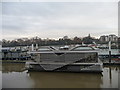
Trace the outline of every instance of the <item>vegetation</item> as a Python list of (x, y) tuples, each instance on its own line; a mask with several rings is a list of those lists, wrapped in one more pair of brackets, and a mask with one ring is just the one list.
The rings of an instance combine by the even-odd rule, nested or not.
[(68, 38), (68, 36), (64, 36), (63, 38), (60, 38), (57, 40), (46, 38), (48, 39), (42, 39), (38, 37), (30, 38), (31, 39), (26, 38), (22, 38), (14, 40), (7, 40), (3, 39), (2, 41), (2, 45), (3, 47), (7, 47), (22, 46), (30, 46), (31, 44), (35, 44), (33, 45), (37, 44), (41, 46), (52, 45), (63, 45), (78, 44), (82, 44), (82, 42), (85, 44), (93, 44), (93, 42), (97, 43), (98, 44), (104, 44), (109, 42), (102, 42), (98, 39), (90, 36), (89, 34), (87, 37), (80, 38), (76, 36), (77, 37), (72, 38)]

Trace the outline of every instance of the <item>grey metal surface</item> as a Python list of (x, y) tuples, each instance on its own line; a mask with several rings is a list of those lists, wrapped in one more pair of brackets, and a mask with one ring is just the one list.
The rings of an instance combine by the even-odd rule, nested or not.
[(55, 70), (59, 68), (61, 68), (67, 65), (72, 64), (76, 62), (85, 63), (97, 63), (98, 61), (98, 56), (97, 52), (93, 50), (82, 51), (78, 51), (62, 50), (55, 50), (51, 51), (39, 51), (27, 52), (34, 55), (35, 57), (35, 61), (39, 64), (41, 64), (39, 65), (45, 69), (43, 70), (48, 70), (50, 71)]
[[(91, 53), (84, 54), (86, 53), (72, 53), (68, 52), (70, 53), (60, 54), (62, 55), (57, 55), (54, 53), (48, 53), (44, 54), (46, 53), (41, 53), (40, 56), (39, 60), (37, 57), (38, 62), (40, 60), (39, 64), (46, 70), (54, 70), (58, 68), (60, 68), (66, 65), (75, 63), (76, 62), (80, 61), (84, 59), (85, 60), (81, 62), (84, 63), (88, 63), (89, 62), (90, 63), (98, 61), (94, 59), (90, 59), (86, 60), (88, 58), (91, 56), (92, 56), (93, 53), (89, 54)], [(51, 63), (57, 63), (55, 64), (49, 64)], [(58, 63), (63, 63), (61, 64), (56, 64)], [(46, 63), (47, 64), (42, 64), (42, 63)], [(94, 54), (96, 54), (95, 52)]]
[[(100, 64), (90, 64), (92, 65), (88, 64), (90, 65), (83, 63), (85, 64), (79, 63), (75, 64), (69, 64), (65, 65), (64, 63), (64, 66), (61, 66), (61, 64), (29, 64), (31, 65), (31, 69), (30, 67), (29, 70), (42, 71), (58, 71), (61, 72), (59, 71), (63, 72), (61, 71), (70, 72), (102, 72), (102, 65)], [(57, 68), (53, 70), (52, 70), (54, 67), (55, 66), (59, 67)], [(45, 69), (45, 67), (49, 67), (51, 69)]]

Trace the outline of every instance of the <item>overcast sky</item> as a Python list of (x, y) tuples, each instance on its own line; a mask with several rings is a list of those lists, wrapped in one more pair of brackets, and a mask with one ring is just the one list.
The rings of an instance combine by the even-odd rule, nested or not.
[(66, 35), (70, 37), (71, 38), (75, 36), (81, 37), (86, 36), (87, 36), (90, 32), (91, 36), (98, 37), (105, 34), (118, 34), (118, 11), (117, 2), (55, 2), (28, 2), (15, 2), (6, 2), (2, 3), (2, 18), (3, 34), (3, 38), (8, 39), (14, 39), (24, 37), (30, 38), (31, 37), (38, 36), (42, 38), (52, 38), (57, 39), (62, 37)]

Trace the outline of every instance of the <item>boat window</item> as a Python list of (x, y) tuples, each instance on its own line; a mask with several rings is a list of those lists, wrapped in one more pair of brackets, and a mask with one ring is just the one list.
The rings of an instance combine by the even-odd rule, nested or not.
[(37, 51), (53, 51), (48, 48), (41, 48)]
[(78, 47), (73, 49), (74, 51), (85, 50), (93, 50), (93, 48), (89, 47)]

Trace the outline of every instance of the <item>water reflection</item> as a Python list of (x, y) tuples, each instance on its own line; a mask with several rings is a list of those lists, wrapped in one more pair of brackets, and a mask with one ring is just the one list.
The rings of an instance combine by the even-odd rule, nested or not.
[(2, 90), (2, 71), (0, 71), (0, 90)]
[(63, 73), (47, 72), (40, 72), (42, 73), (36, 72), (28, 72), (30, 73), (30, 77), (34, 80), (35, 85), (34, 87), (38, 88), (42, 87), (43, 88), (62, 88), (60, 87), (65, 88), (94, 88), (92, 87), (96, 88), (100, 88), (101, 83), (102, 85), (102, 80), (101, 76), (103, 75), (99, 74), (91, 74), (83, 73), (85, 74), (81, 73)]
[(19, 64), (7, 63), (3, 63), (2, 66), (2, 71), (3, 73), (16, 72), (21, 72), (25, 70), (25, 64)]
[(100, 87), (109, 88), (118, 88), (119, 83), (118, 85), (118, 79), (120, 68), (120, 66), (106, 66), (105, 68), (104, 66), (103, 73), (103, 85)]
[(2, 64), (2, 87), (5, 88), (32, 88), (33, 86), (33, 82), (29, 76), (29, 74), (27, 74), (27, 71), (24, 71), (25, 65), (26, 64), (17, 64), (9, 63), (6, 63)]
[(102, 74), (82, 73), (70, 73), (46, 72), (33, 72), (23, 71), (23, 70), (25, 66), (24, 64), (3, 64), (3, 66), (2, 70), (3, 70), (2, 74), (3, 88), (36, 88), (118, 88), (118, 74), (120, 70), (120, 66), (109, 67), (105, 66)]

